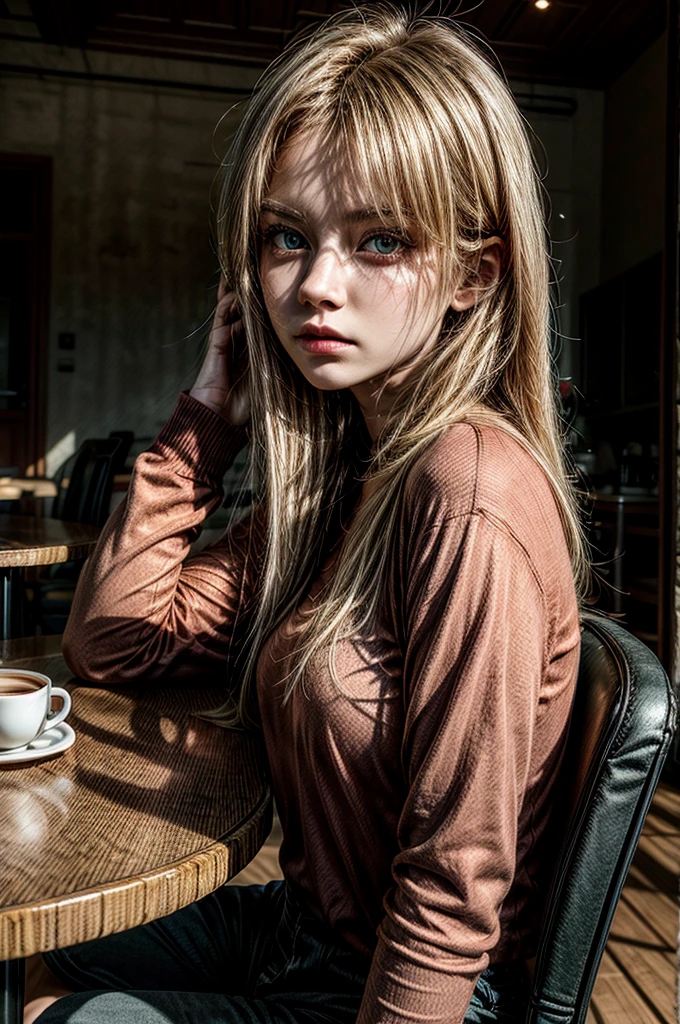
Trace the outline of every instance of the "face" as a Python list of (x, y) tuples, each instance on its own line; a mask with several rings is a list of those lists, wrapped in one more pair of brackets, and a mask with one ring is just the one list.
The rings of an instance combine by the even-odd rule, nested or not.
[[(369, 197), (356, 181), (338, 175), (337, 163), (327, 158), (312, 135), (294, 139), (281, 155), (260, 213), (259, 269), (264, 301), (278, 339), (307, 380), (321, 390), (350, 388), (359, 402), (372, 435), (376, 436), (402, 383), (417, 367), (420, 357), (436, 343), (448, 304), (435, 303), (435, 265), (413, 223), (399, 223), (389, 214), (386, 226), (370, 207)], [(376, 395), (389, 370), (390, 381), (377, 406)]]

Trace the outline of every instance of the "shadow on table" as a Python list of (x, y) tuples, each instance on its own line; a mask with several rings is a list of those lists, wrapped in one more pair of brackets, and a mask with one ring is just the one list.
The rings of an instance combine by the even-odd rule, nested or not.
[(268, 785), (265, 748), (259, 735), (225, 730), (196, 716), (196, 712), (221, 704), (223, 690), (215, 684), (198, 679), (174, 684), (160, 683), (142, 691), (128, 687), (102, 688), (79, 683), (72, 688), (75, 709), (68, 718), (77, 735), (81, 750), (87, 744), (87, 756), (78, 757), (75, 781), (105, 799), (128, 807), (135, 812), (218, 838), (227, 833), (266, 796)]

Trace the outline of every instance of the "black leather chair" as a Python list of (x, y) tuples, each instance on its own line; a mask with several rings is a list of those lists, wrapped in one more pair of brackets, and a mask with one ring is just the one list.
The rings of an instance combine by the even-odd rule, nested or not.
[(581, 662), (565, 759), (561, 768), (552, 826), (559, 854), (543, 919), (526, 1024), (583, 1024), (614, 913), (675, 729), (677, 702), (664, 669), (646, 646), (611, 619), (588, 612), (583, 617)]

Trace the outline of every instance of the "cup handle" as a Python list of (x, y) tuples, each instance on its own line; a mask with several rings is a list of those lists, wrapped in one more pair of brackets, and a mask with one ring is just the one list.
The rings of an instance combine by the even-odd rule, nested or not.
[(45, 728), (52, 728), (61, 723), (69, 713), (71, 709), (71, 698), (69, 693), (64, 689), (60, 687), (51, 687), (51, 696), (61, 698), (62, 702), (62, 707), (59, 711), (55, 712), (51, 710), (48, 713)]

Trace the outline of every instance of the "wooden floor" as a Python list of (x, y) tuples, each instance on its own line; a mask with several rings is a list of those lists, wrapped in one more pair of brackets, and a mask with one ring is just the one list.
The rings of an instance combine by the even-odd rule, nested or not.
[[(657, 789), (617, 910), (594, 989), (586, 1024), (676, 1024), (680, 1019), (677, 1012), (678, 877), (680, 873), (680, 791), (662, 782)], [(235, 884), (262, 883), (281, 876), (278, 862), (279, 828), (275, 826), (272, 835), (253, 861), (231, 881)]]
[(592, 996), (586, 1024), (673, 1024), (677, 1022), (678, 877), (680, 873), (680, 791), (662, 782), (657, 789), (615, 916)]

